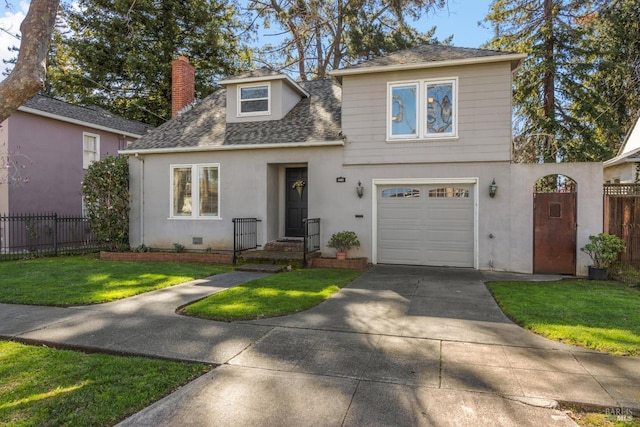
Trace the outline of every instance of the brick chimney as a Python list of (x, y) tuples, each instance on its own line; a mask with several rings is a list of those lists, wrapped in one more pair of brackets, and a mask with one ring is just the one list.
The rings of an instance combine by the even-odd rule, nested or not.
[(186, 106), (195, 101), (195, 68), (190, 64), (188, 59), (184, 56), (179, 56), (177, 60), (172, 61), (172, 91), (171, 95), (172, 111), (172, 117), (174, 117)]

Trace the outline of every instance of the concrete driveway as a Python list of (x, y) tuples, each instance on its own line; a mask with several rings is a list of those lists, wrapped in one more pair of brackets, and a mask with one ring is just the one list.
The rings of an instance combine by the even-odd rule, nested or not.
[[(34, 311), (30, 322), (13, 317), (6, 311), (16, 306), (0, 305), (0, 334), (31, 340), (219, 364), (214, 370), (123, 422), (123, 426), (165, 426), (182, 425), (205, 426), (304, 426), (311, 425), (334, 426), (387, 425), (562, 426), (575, 425), (564, 413), (544, 407), (562, 401), (622, 410), (640, 410), (640, 359), (612, 357), (546, 340), (517, 327), (502, 314), (484, 285), (484, 281), (515, 276), (464, 269), (376, 266), (324, 303), (308, 311), (285, 317), (234, 323), (212, 322), (175, 315), (175, 307), (258, 276), (247, 273), (230, 273), (109, 304), (71, 309), (21, 308)], [(533, 276), (516, 276), (525, 281)]]

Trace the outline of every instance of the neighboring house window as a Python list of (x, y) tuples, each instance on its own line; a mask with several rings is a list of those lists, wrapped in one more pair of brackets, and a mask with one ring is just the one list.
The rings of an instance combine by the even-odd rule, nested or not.
[(268, 84), (238, 86), (238, 115), (242, 116), (261, 115), (266, 115), (270, 114), (270, 84)]
[(87, 133), (83, 133), (83, 169), (87, 169), (91, 163), (99, 160), (99, 135)]
[(388, 101), (388, 139), (426, 139), (448, 137), (455, 137), (457, 133), (457, 79), (448, 79), (446, 80), (422, 80), (413, 82), (395, 83), (389, 84)]
[(207, 164), (205, 165), (177, 165), (171, 167), (171, 186), (172, 190), (171, 203), (171, 217), (176, 218), (215, 218), (219, 217), (219, 164)]

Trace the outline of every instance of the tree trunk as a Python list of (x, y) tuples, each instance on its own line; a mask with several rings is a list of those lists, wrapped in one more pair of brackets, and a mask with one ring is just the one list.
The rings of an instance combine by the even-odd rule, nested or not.
[(27, 14), (20, 27), (22, 35), (18, 57), (15, 67), (6, 79), (0, 83), (0, 123), (7, 118), (28, 100), (37, 94), (44, 85), (46, 73), (46, 59), (55, 24), (56, 16), (60, 0), (32, 0)]

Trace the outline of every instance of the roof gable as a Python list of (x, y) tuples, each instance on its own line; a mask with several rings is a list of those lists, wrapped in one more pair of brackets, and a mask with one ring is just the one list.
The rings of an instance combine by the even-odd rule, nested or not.
[(20, 107), (18, 111), (44, 116), (63, 121), (91, 127), (116, 133), (120, 133), (137, 138), (145, 134), (152, 126), (140, 122), (129, 120), (113, 114), (97, 106), (80, 106), (72, 104), (52, 98), (40, 95), (36, 95)]
[(336, 70), (330, 71), (331, 75), (337, 76), (388, 71), (392, 70), (426, 68), (438, 66), (491, 62), (505, 62), (510, 61), (512, 69), (517, 68), (526, 55), (522, 54), (484, 49), (468, 48), (443, 45), (424, 44), (416, 47), (395, 52), (368, 60)]

